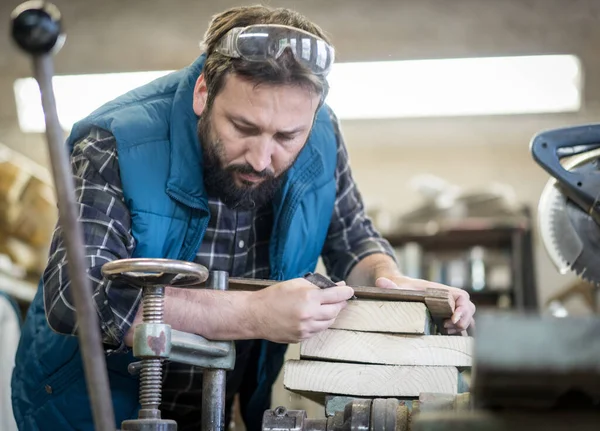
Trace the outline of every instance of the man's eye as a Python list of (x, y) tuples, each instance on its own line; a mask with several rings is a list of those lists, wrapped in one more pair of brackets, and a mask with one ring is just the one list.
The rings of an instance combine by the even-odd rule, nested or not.
[(275, 138), (279, 141), (282, 142), (287, 142), (291, 141), (295, 139), (295, 136), (289, 135), (279, 135)]
[(257, 130), (256, 129), (244, 127), (236, 124), (234, 124), (234, 126), (239, 133), (246, 135), (255, 135), (257, 134)]

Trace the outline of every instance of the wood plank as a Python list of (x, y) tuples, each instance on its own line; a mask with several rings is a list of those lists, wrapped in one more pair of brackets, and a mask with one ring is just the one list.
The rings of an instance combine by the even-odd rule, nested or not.
[(375, 364), (424, 366), (445, 366), (468, 367), (472, 366), (473, 339), (471, 337), (423, 336), (371, 333), (343, 330), (330, 329), (322, 332), (301, 343), (300, 350), (300, 358), (312, 358)]
[(389, 397), (418, 397), (421, 392), (431, 392), (451, 394), (456, 394), (458, 385), (458, 370), (454, 367), (430, 367), (356, 364), (298, 360), (290, 360), (285, 363), (284, 370), (284, 387), (291, 391), (370, 397), (382, 396)]
[(331, 329), (343, 329), (367, 332), (375, 332), (429, 335), (432, 331), (432, 321), (425, 305), (417, 302), (399, 302), (364, 300), (349, 301), (347, 307), (340, 312)]
[[(385, 289), (374, 287), (352, 286), (358, 299), (368, 299), (386, 301), (420, 302), (426, 304), (430, 309), (431, 314), (436, 317), (446, 318), (451, 317), (455, 307), (454, 301), (447, 291), (440, 289), (412, 290), (410, 289)], [(229, 280), (229, 290), (245, 290), (256, 291), (267, 287), (278, 282), (273, 280), (239, 278), (231, 277)]]

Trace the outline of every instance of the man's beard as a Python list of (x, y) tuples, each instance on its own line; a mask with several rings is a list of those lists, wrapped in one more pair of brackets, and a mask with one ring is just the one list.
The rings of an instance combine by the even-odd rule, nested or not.
[[(228, 207), (232, 209), (249, 210), (260, 207), (270, 202), (281, 185), (286, 171), (293, 165), (293, 161), (280, 175), (275, 176), (274, 172), (267, 170), (258, 173), (250, 164), (242, 164), (230, 165), (224, 168), (222, 161), (225, 155), (223, 145), (217, 137), (212, 136), (210, 124), (210, 108), (204, 112), (198, 123), (198, 137), (203, 148), (204, 172), (204, 184), (208, 194), (219, 199)], [(263, 180), (256, 185), (248, 184), (237, 185), (234, 178), (236, 174), (248, 174), (259, 177)]]

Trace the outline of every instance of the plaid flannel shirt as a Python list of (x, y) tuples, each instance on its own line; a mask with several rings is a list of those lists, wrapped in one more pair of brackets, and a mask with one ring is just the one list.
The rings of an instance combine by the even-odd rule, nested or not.
[[(80, 219), (84, 234), (89, 277), (92, 283), (94, 302), (99, 314), (103, 340), (109, 351), (123, 350), (123, 337), (131, 325), (141, 298), (141, 290), (104, 280), (101, 274), (102, 265), (112, 260), (130, 257), (137, 243), (131, 231), (130, 214), (123, 197), (115, 139), (108, 131), (94, 128), (87, 136), (75, 145), (71, 160)], [(195, 260), (209, 269), (228, 271), (231, 277), (269, 278), (269, 240), (273, 217), (270, 205), (250, 211), (231, 210), (217, 199), (209, 198), (210, 221)], [(322, 255), (328, 273), (333, 280), (344, 280), (357, 262), (371, 254), (382, 253), (395, 257), (388, 242), (380, 236), (365, 213), (362, 199), (351, 174), (347, 150), (336, 118), (331, 114), (336, 129), (338, 154), (335, 175), (337, 182), (335, 205)], [(76, 334), (76, 316), (71, 295), (65, 249), (60, 225), (53, 234), (48, 265), (43, 275), (44, 295), (49, 324), (60, 333)], [(167, 362), (165, 366), (162, 409), (178, 413), (176, 420), (193, 428), (198, 421), (201, 402), (201, 370), (191, 366)], [(228, 376), (228, 400), (239, 388), (254, 344), (250, 339), (237, 343), (236, 371)]]

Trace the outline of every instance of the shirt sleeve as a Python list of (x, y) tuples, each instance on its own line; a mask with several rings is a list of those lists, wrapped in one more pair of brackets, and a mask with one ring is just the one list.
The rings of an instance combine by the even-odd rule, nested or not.
[(347, 149), (340, 129), (339, 122), (335, 115), (330, 111), (331, 118), (334, 125), (337, 141), (337, 161), (335, 175), (337, 183), (334, 209), (328, 232), (322, 253), (323, 262), (330, 277), (336, 281), (345, 280), (356, 264), (367, 256), (378, 253), (386, 254), (396, 260), (394, 252), (388, 241), (375, 229), (371, 220), (366, 214), (362, 197), (352, 176)]
[[(71, 165), (75, 185), (76, 203), (83, 232), (85, 249), (85, 256), (89, 279), (93, 293), (93, 301), (98, 314), (102, 332), (102, 339), (105, 346), (123, 348), (122, 341), (134, 318), (141, 298), (141, 290), (104, 279), (101, 273), (102, 266), (109, 261), (130, 257), (135, 247), (135, 240), (131, 232), (131, 223), (129, 211), (124, 202), (119, 170), (115, 139), (109, 132), (98, 129), (92, 129), (88, 136), (76, 143), (71, 158)], [(48, 264), (42, 276), (46, 314), (50, 327), (57, 332), (64, 334), (75, 334), (77, 330), (77, 319), (72, 297), (65, 245), (61, 227), (58, 223), (51, 242)]]

